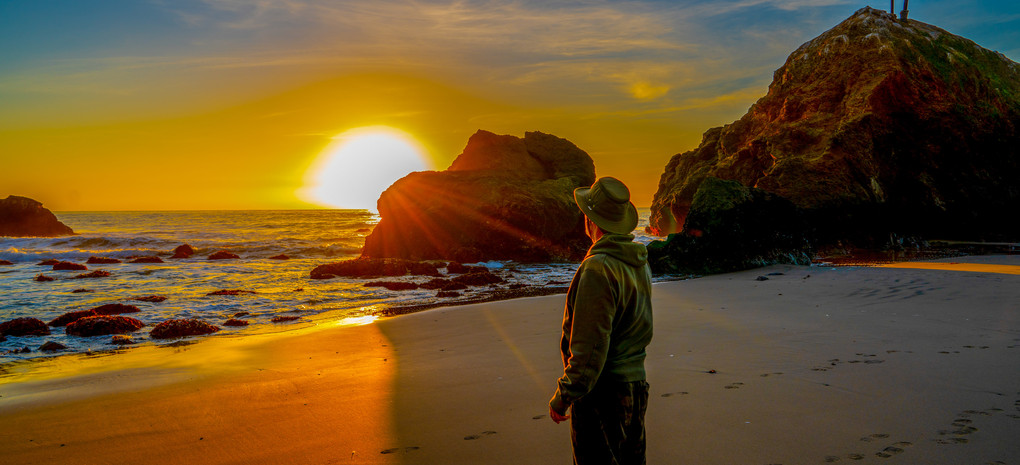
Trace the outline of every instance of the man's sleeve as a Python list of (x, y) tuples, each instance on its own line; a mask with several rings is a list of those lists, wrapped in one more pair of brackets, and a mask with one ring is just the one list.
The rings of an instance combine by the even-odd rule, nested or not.
[(612, 288), (600, 260), (589, 260), (585, 265), (579, 280), (577, 293), (575, 298), (569, 345), (570, 353), (563, 375), (557, 382), (557, 390), (550, 402), (550, 406), (558, 413), (565, 414), (568, 407), (577, 399), (588, 393), (598, 379), (606, 360), (616, 307)]

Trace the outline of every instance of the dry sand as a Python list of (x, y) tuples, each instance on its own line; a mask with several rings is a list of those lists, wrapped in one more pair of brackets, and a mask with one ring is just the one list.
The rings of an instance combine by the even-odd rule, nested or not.
[[(216, 338), (179, 348), (140, 348), (110, 357), (61, 357), (0, 379), (0, 463), (9, 464), (279, 464), (411, 463), (416, 464), (570, 464), (569, 428), (547, 418), (547, 403), (560, 369), (557, 350), (562, 294), (433, 310), (354, 327), (332, 327), (260, 337)], [(778, 266), (654, 286), (656, 333), (646, 362), (652, 391), (647, 419), (649, 464), (812, 464), (816, 463), (1019, 464), (1020, 452), (1020, 256), (993, 256), (946, 259), (940, 265), (837, 268)]]

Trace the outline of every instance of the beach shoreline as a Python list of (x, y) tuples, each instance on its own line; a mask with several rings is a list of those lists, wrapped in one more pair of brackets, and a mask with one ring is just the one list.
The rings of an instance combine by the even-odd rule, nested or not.
[[(783, 265), (653, 285), (656, 331), (646, 364), (653, 396), (648, 416), (649, 463), (970, 463), (1014, 463), (1020, 460), (1020, 372), (1020, 270), (1020, 256), (978, 256), (936, 260), (926, 269), (898, 267), (811, 267)], [(53, 378), (0, 384), (0, 434), (6, 463), (569, 463), (569, 430), (548, 420), (546, 405), (560, 368), (556, 350), (562, 307), (562, 294), (440, 308), (348, 327), (318, 327), (260, 337), (216, 338), (174, 348), (140, 348), (92, 362), (121, 364), (74, 376), (75, 367), (63, 367)]]

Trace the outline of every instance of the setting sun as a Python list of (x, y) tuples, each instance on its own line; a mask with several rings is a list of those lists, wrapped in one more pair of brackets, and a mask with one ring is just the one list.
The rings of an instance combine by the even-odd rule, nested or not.
[(338, 208), (375, 210), (377, 200), (382, 192), (394, 182), (409, 173), (429, 169), (423, 149), (410, 135), (396, 129), (385, 126), (373, 126), (352, 129), (334, 137), (332, 142), (322, 151), (305, 176), (305, 185), (299, 193), (304, 200), (321, 205)]

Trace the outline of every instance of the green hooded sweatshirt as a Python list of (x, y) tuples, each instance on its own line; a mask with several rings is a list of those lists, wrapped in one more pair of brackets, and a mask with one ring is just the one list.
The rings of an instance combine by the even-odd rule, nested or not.
[(560, 347), (565, 372), (557, 382), (557, 390), (550, 402), (552, 409), (563, 415), (571, 404), (591, 391), (597, 381), (631, 382), (645, 380), (644, 362), (646, 354), (645, 349), (652, 337), (651, 274), (645, 245), (633, 242), (633, 235), (606, 234), (593, 244), (574, 276), (567, 294)]

